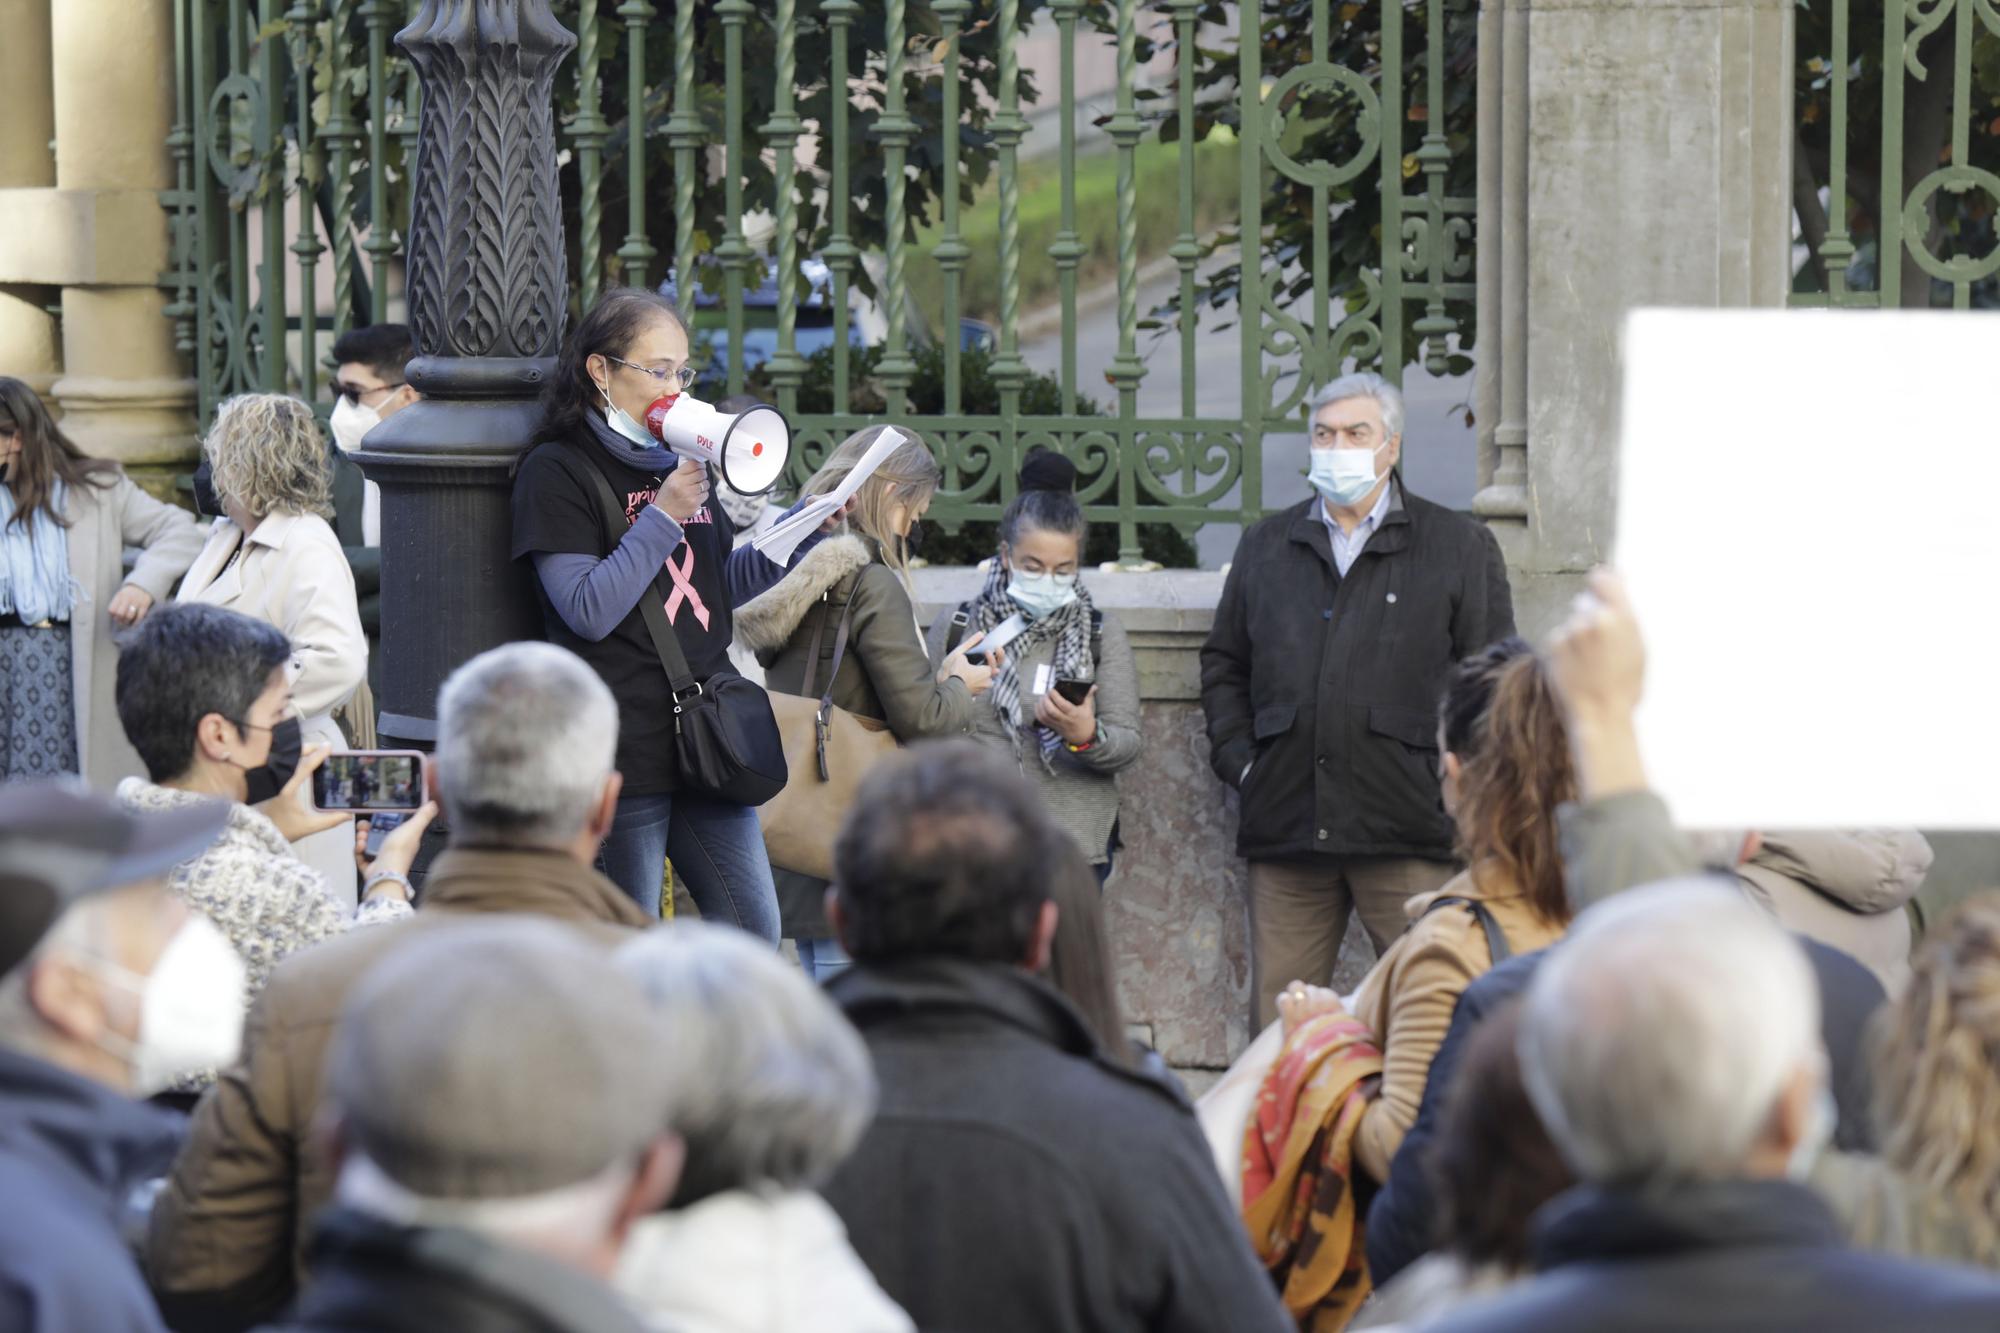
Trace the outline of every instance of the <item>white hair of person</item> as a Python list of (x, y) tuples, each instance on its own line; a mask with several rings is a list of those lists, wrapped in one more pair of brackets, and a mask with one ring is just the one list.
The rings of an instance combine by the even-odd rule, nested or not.
[(1337, 378), (1320, 389), (1312, 399), (1312, 413), (1316, 416), (1320, 410), (1332, 404), (1365, 397), (1375, 401), (1381, 413), (1385, 437), (1400, 437), (1403, 433), (1405, 418), (1404, 400), (1399, 389), (1375, 372), (1355, 372)]
[(874, 1113), (876, 1085), (867, 1047), (836, 1005), (798, 969), (741, 931), (697, 922), (675, 922), (647, 932), (618, 950), (617, 963), (672, 1019), (672, 1041), (647, 1056), (677, 1072), (675, 1097), (666, 1127), (686, 1142), (686, 1165), (678, 1199), (749, 1187), (818, 1188), (853, 1150)]
[(631, 1161), (615, 1161), (598, 1174), (579, 1182), (526, 1196), (471, 1200), (443, 1199), (414, 1193), (393, 1179), (364, 1154), (352, 1151), (345, 1161), (335, 1190), (340, 1203), (401, 1227), (463, 1229), (508, 1245), (559, 1257), (588, 1253), (611, 1232), (620, 1207), (632, 1189), (638, 1167)]
[(37, 1056), (47, 1051), (49, 1030), (27, 995), (29, 978), (39, 963), (58, 952), (86, 955), (100, 953), (105, 935), (103, 914), (111, 895), (94, 895), (77, 902), (62, 913), (27, 957), (0, 978), (0, 1048)]
[(1625, 893), (1585, 912), (1537, 971), (1528, 991), (1518, 1048), (1524, 1084), (1557, 1147), (1582, 1180), (1629, 1188), (1737, 1175), (1791, 1081), (1802, 1072), (1825, 1077), (1816, 980), (1803, 950), (1768, 915), (1718, 879), (1683, 879)]
[(617, 703), (599, 676), (575, 654), (547, 642), (511, 643), (478, 655), (451, 674), (440, 691), (437, 758), (444, 811), (455, 841), (534, 847), (560, 847), (577, 839), (613, 770), (618, 731)]

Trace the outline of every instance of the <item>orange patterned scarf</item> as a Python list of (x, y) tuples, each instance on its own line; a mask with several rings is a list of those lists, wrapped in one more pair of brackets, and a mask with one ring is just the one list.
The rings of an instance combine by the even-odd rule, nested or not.
[(1284, 1303), (1307, 1333), (1339, 1333), (1354, 1317), (1371, 1290), (1362, 1241), (1362, 1220), (1352, 1182), (1352, 1146), (1361, 1119), (1377, 1088), (1383, 1061), (1375, 1040), (1364, 1024), (1343, 1012), (1321, 1015), (1291, 1033), (1261, 1087), (1257, 1108), (1245, 1135), (1243, 1162), (1243, 1215), (1258, 1255), (1280, 1283)]

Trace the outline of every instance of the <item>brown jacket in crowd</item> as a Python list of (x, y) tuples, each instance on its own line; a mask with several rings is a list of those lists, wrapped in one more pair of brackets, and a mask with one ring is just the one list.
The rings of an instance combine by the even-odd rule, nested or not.
[(149, 1276), (169, 1317), (223, 1309), (267, 1315), (284, 1307), (301, 1276), (310, 1218), (330, 1197), (335, 1181), (310, 1131), (320, 1103), (326, 1049), (347, 995), (362, 975), (418, 931), (441, 928), (469, 913), (515, 913), (575, 923), (610, 944), (654, 923), (622, 890), (564, 852), (503, 849), (452, 849), (438, 858), (427, 879), (422, 909), (411, 920), (345, 935), (291, 956), (276, 969), (248, 1017), (242, 1058), (199, 1104), (174, 1170), (153, 1208), (146, 1258)]

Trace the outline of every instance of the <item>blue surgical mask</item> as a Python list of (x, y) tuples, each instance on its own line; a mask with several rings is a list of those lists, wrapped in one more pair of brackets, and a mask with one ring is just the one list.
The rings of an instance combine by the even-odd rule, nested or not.
[(1374, 450), (1347, 448), (1314, 449), (1310, 451), (1308, 480), (1319, 493), (1334, 504), (1351, 505), (1366, 497), (1381, 480), (1375, 469), (1375, 457), (1381, 451), (1379, 447)]
[(1031, 621), (1055, 614), (1076, 600), (1078, 575), (1074, 574), (1060, 575), (1051, 573), (1029, 574), (1017, 570), (1012, 572), (1007, 589), (1008, 595)]

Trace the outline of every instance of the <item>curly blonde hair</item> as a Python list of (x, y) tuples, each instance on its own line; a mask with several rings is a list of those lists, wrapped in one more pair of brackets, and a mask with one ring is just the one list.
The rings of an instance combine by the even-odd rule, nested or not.
[(329, 520), (333, 517), (331, 467), (326, 442), (311, 406), (298, 399), (280, 394), (260, 393), (234, 396), (221, 403), (203, 446), (212, 466), (214, 487), (219, 495), (233, 499), (252, 516), (313, 514)]
[(1972, 1230), (1975, 1245), (1992, 1263), (2000, 1253), (2000, 1126), (1994, 1112), (2000, 1105), (2000, 892), (1989, 892), (1968, 900), (1937, 929), (1918, 954), (1908, 990), (1882, 1012), (1874, 1027), (1875, 1108), (1885, 1159), (1917, 1184), (1952, 1202)]

